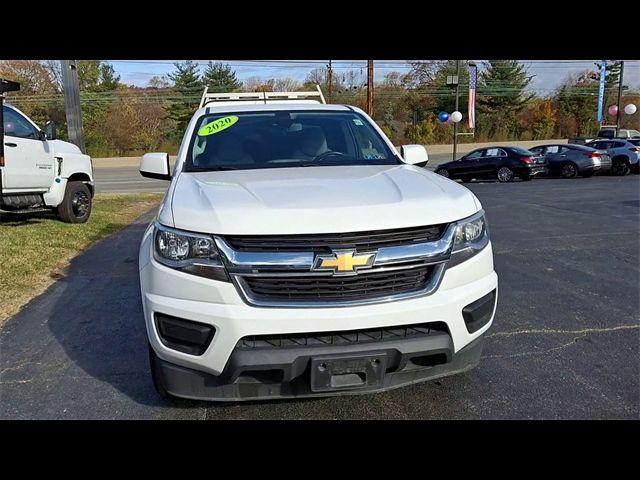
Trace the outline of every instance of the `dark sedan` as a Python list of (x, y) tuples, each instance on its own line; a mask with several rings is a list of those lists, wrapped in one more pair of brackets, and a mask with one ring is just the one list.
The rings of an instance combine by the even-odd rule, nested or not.
[(501, 182), (510, 182), (516, 177), (526, 180), (532, 179), (535, 175), (546, 173), (547, 169), (544, 157), (535, 155), (531, 151), (518, 147), (504, 147), (491, 147), (478, 149), (471, 152), (457, 160), (442, 164), (436, 169), (436, 173), (451, 179), (461, 179), (464, 183), (476, 179), (491, 179), (496, 178)]
[(565, 178), (573, 178), (578, 176), (589, 177), (596, 173), (601, 173), (610, 171), (612, 166), (611, 159), (606, 151), (575, 144), (550, 144), (546, 145), (542, 145), (531, 148), (530, 151), (539, 156), (544, 156), (547, 163), (550, 175), (560, 175)]

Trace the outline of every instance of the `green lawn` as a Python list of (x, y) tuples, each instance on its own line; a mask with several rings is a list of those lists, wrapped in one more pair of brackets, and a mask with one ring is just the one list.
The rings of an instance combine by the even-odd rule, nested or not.
[(94, 200), (92, 215), (86, 224), (70, 224), (62, 223), (52, 216), (28, 217), (3, 217), (0, 230), (0, 325), (14, 314), (32, 298), (43, 292), (64, 270), (70, 259), (98, 240), (126, 226), (143, 213), (155, 206), (162, 199), (162, 194), (153, 193), (135, 194), (97, 194)]

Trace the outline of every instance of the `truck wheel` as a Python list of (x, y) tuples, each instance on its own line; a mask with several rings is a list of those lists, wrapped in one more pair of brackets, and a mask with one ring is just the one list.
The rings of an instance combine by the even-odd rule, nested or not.
[(57, 211), (59, 217), (63, 222), (70, 223), (85, 223), (89, 218), (92, 206), (92, 200), (91, 193), (86, 185), (81, 182), (70, 182), (67, 185), (62, 203), (58, 206)]
[(159, 360), (155, 352), (150, 344), (148, 344), (149, 359), (150, 369), (152, 379), (154, 387), (159, 396), (164, 399), (171, 399), (175, 398), (165, 389), (162, 379), (162, 375), (159, 369)]
[(624, 159), (614, 159), (611, 171), (612, 174), (618, 176), (626, 176), (629, 172), (629, 166), (628, 162)]

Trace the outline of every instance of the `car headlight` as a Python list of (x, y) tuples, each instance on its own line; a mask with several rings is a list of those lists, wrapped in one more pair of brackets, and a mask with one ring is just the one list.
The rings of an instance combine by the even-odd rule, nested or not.
[(448, 261), (447, 266), (450, 267), (457, 265), (465, 261), (479, 253), (489, 242), (489, 236), (488, 227), (483, 209), (481, 211), (468, 218), (458, 222), (454, 234), (454, 243), (450, 260)]
[(154, 227), (154, 246), (153, 250), (155, 260), (168, 267), (196, 275), (222, 281), (230, 281), (213, 238), (206, 235), (172, 229), (156, 223)]

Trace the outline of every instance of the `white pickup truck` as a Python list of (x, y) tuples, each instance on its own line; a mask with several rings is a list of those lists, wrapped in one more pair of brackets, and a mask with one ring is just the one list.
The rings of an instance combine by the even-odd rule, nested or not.
[(49, 122), (44, 132), (35, 123), (17, 108), (8, 104), (3, 104), (4, 138), (0, 138), (4, 145), (4, 166), (0, 165), (1, 185), (0, 214), (11, 214), (54, 211), (62, 221), (70, 223), (84, 223), (89, 219), (94, 191), (93, 175), (91, 158), (81, 152), (76, 145), (56, 139), (55, 123)]
[(319, 92), (206, 94), (188, 126), (172, 173), (166, 153), (149, 153), (142, 157), (140, 171), (144, 176), (171, 181), (157, 215), (144, 233), (139, 254), (139, 272), (153, 383), (161, 395), (210, 400), (244, 400), (354, 394), (389, 389), (465, 371), (479, 363), (485, 333), (492, 323), (497, 300), (497, 280), (484, 210), (471, 190), (420, 167), (429, 160), (424, 146), (406, 145), (398, 151), (372, 119), (360, 109), (347, 105), (327, 105)]

